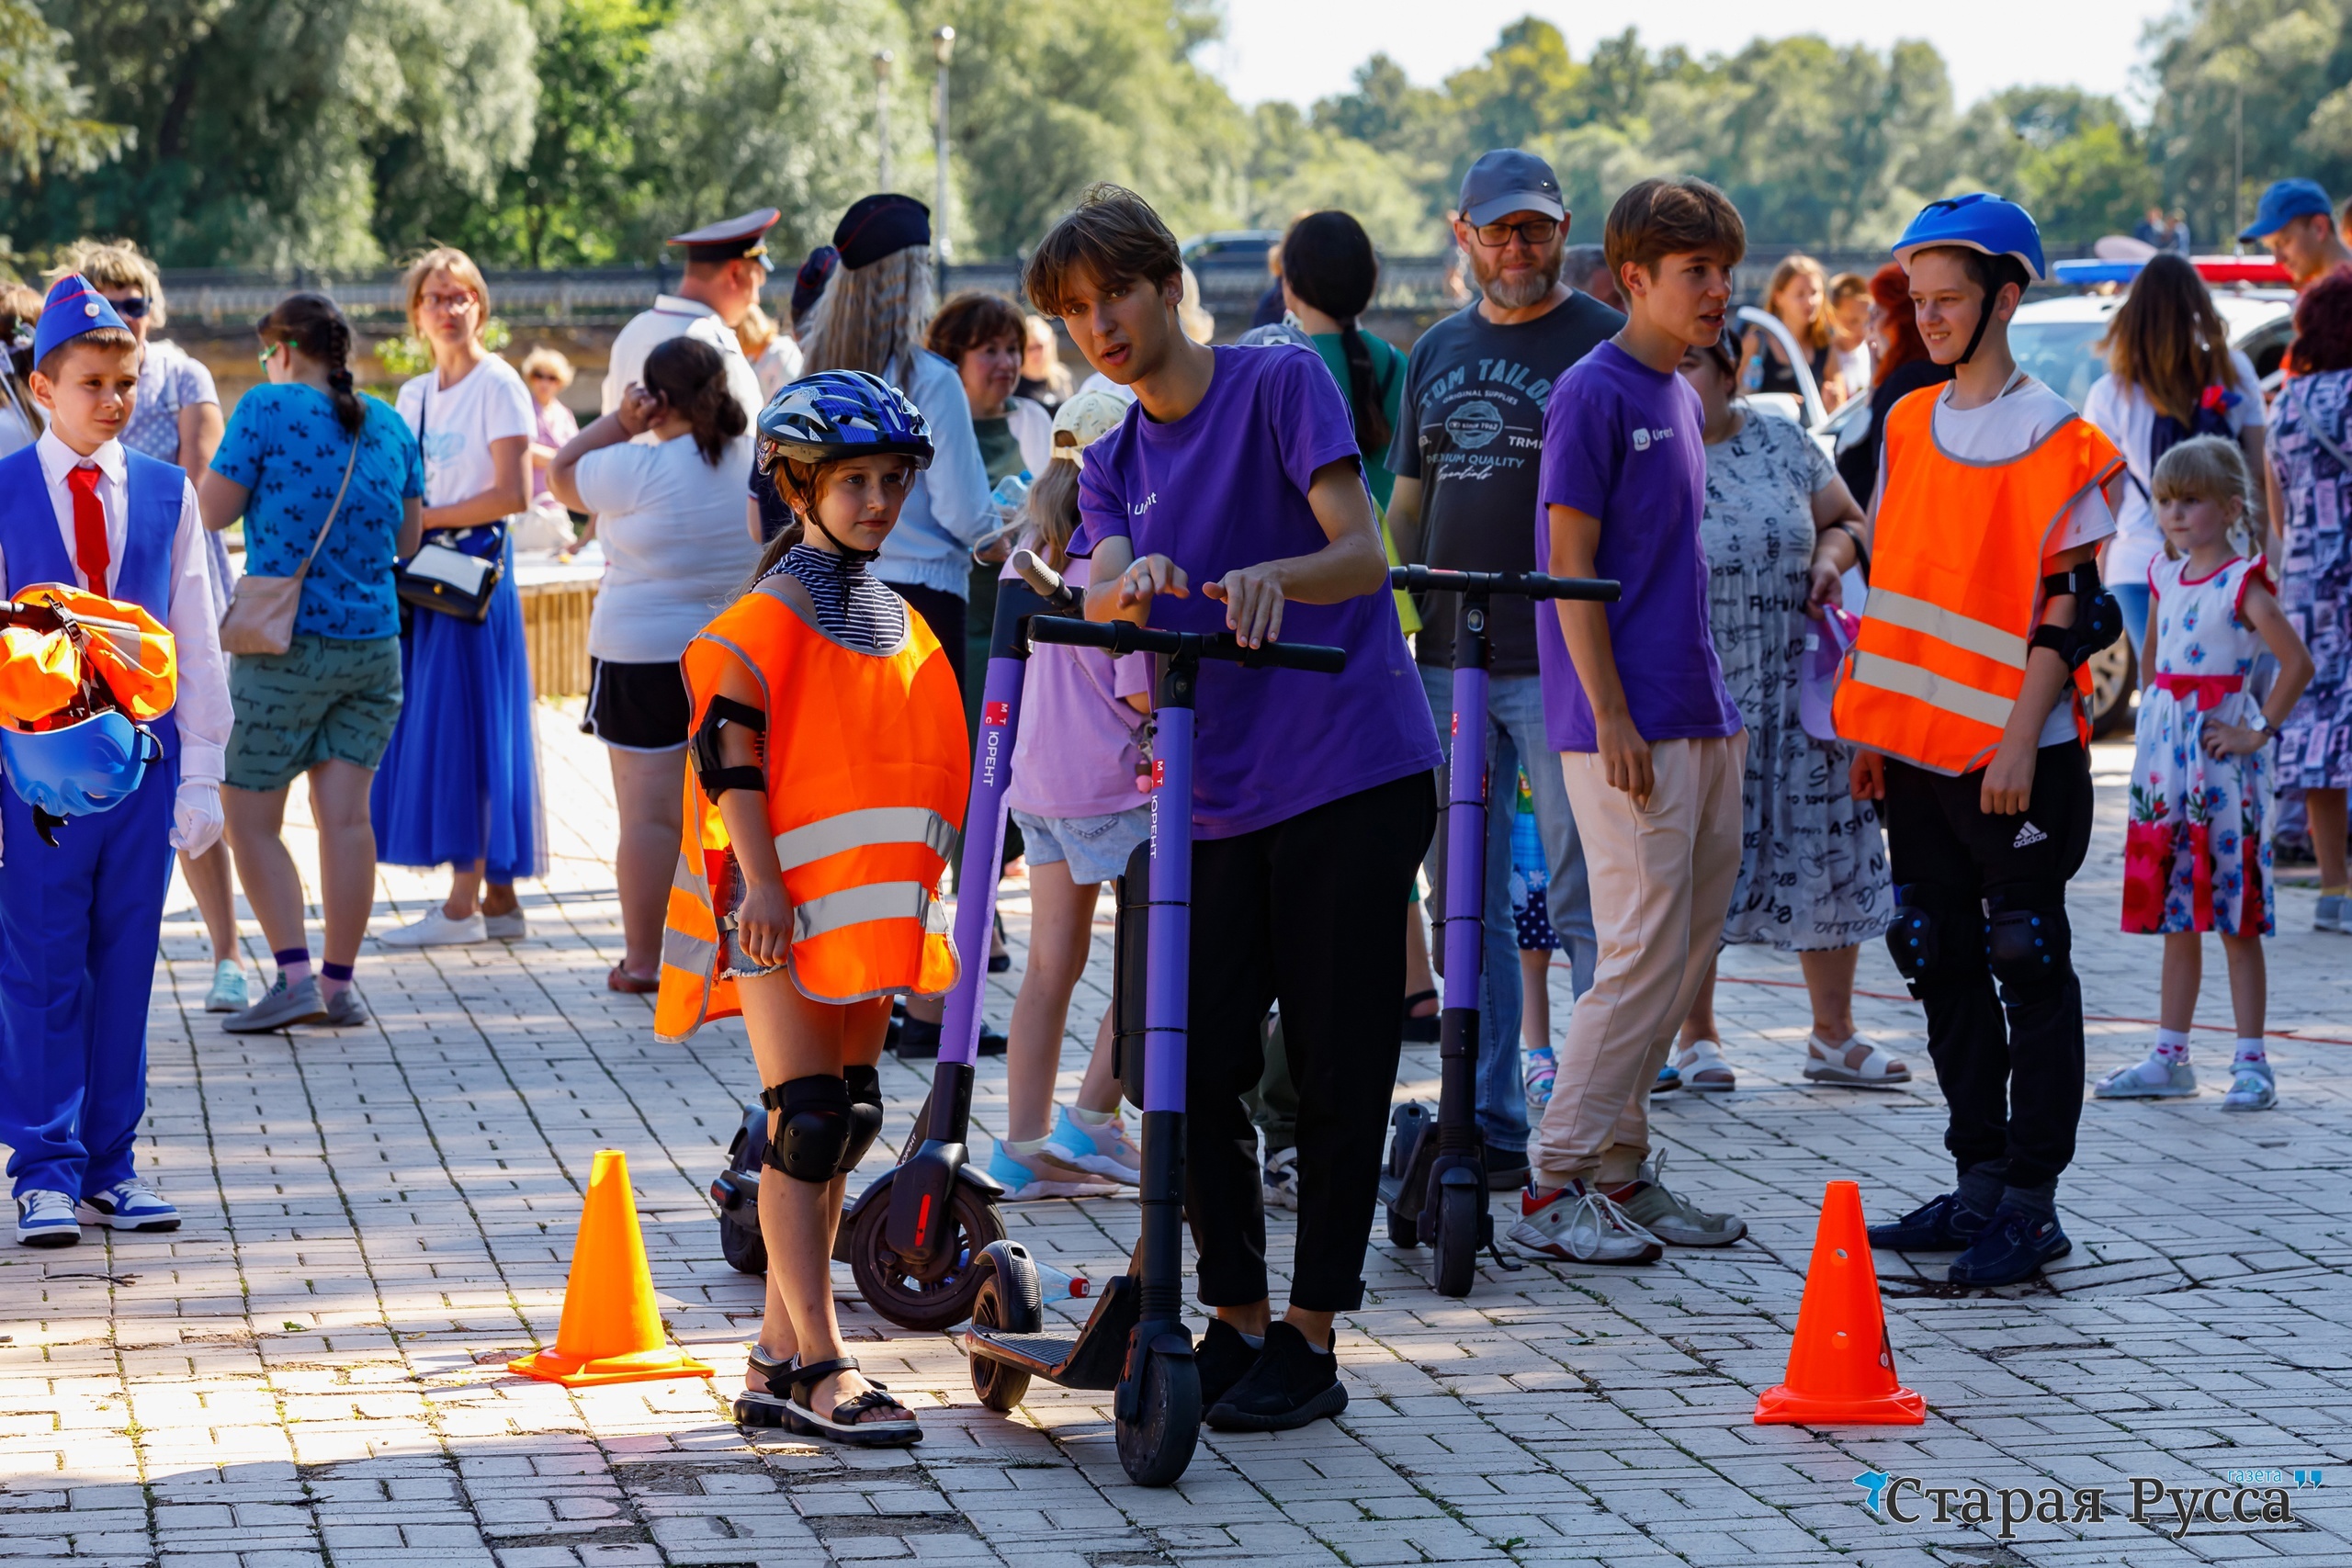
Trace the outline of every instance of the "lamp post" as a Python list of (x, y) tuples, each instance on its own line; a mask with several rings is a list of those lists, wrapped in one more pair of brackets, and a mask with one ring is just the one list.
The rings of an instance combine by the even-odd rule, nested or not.
[(876, 84), (876, 130), (878, 147), (878, 188), (887, 191), (892, 184), (890, 135), (888, 127), (889, 86), (894, 59), (893, 51), (883, 50), (875, 51), (872, 57)]
[(941, 269), (940, 285), (944, 293), (945, 266), (951, 259), (949, 230), (949, 73), (956, 30), (951, 26), (942, 25), (933, 34), (936, 67), (935, 86), (935, 193), (933, 222), (935, 254)]

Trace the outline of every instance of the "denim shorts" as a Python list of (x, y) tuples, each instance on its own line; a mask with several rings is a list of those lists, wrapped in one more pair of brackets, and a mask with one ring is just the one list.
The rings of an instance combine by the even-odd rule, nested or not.
[(1072, 882), (1081, 886), (1110, 880), (1123, 874), (1135, 849), (1150, 839), (1150, 807), (1146, 804), (1112, 815), (1069, 818), (1045, 818), (1015, 809), (1011, 814), (1024, 834), (1026, 860), (1033, 866), (1066, 861)]

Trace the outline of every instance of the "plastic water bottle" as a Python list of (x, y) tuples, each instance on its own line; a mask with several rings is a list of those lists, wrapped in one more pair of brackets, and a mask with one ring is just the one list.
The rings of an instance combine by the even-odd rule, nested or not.
[(996, 484), (991, 492), (993, 502), (1008, 516), (1020, 509), (1032, 485), (1031, 476), (1025, 471), (1007, 475)]

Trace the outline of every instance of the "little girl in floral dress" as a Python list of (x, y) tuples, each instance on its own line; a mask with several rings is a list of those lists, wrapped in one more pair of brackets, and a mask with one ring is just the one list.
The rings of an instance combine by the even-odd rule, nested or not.
[[(2144, 647), (2152, 650), (2139, 708), (2126, 848), (2122, 930), (2165, 936), (2157, 1044), (2146, 1060), (2114, 1070), (2094, 1089), (2100, 1099), (2178, 1099), (2198, 1093), (2188, 1043), (2201, 977), (2202, 932), (2218, 931), (2227, 964), (2237, 1038), (2226, 1110), (2266, 1110), (2277, 1104), (2275, 1075), (2263, 1048), (2267, 980), (2261, 942), (2275, 927), (2270, 842), (2274, 821), (2273, 740), (2313, 671), (2311, 656), (2278, 608), (2262, 557), (2247, 559), (2233, 543), (2251, 488), (2236, 445), (2209, 435), (2178, 443), (2157, 464), (2151, 491), (2170, 557), (2150, 567), (2152, 602)], [(2266, 703), (2257, 706), (2248, 682), (2266, 647), (2279, 665)]]

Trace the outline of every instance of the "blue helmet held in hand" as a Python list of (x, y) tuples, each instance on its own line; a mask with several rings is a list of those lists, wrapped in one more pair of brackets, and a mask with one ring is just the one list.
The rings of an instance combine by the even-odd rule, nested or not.
[(935, 452), (926, 419), (900, 389), (877, 377), (860, 371), (831, 370), (808, 375), (782, 388), (762, 411), (756, 423), (763, 458), (778, 456), (808, 465), (857, 457), (895, 456), (909, 458), (917, 469), (928, 468)]
[(64, 819), (103, 812), (120, 803), (140, 786), (149, 763), (160, 758), (162, 750), (153, 734), (119, 711), (107, 711), (55, 729), (31, 733), (0, 726), (0, 762), (15, 793), (33, 808), (35, 824), (46, 842), (56, 843), (51, 830)]

